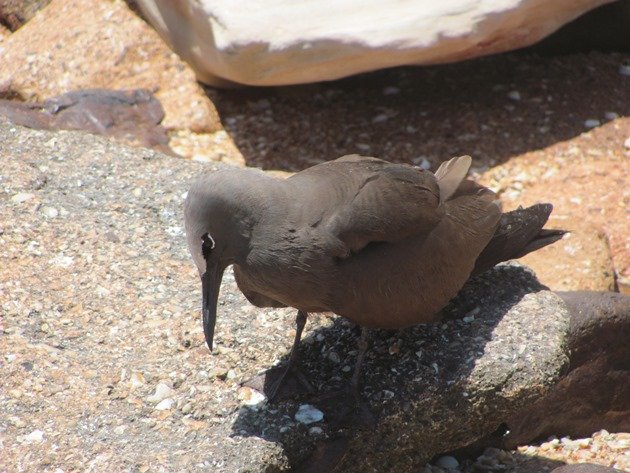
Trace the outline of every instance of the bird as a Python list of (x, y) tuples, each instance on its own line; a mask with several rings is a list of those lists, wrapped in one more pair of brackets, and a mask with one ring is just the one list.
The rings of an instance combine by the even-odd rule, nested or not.
[(470, 278), (504, 261), (517, 258), (557, 241), (565, 234), (565, 230), (543, 229), (552, 211), (552, 204), (539, 204), (503, 213), (499, 199), (492, 190), (466, 178), (472, 161), (470, 156), (455, 157), (441, 164), (435, 173), (412, 165), (394, 163), (373, 157), (349, 155), (305, 169), (285, 179), (250, 168), (222, 168), (199, 177), (191, 186), (184, 203), (184, 215), (187, 243), (201, 280), (203, 330), (207, 345), (212, 351), (220, 284), (225, 269), (232, 264), (237, 285), (249, 302), (258, 307), (291, 307), (297, 309), (295, 336), (286, 369), (269, 392), (272, 399), (290, 371), (310, 389), (308, 381), (297, 368), (299, 342), (309, 313), (332, 312), (361, 326), (357, 359), (350, 385), (356, 394), (371, 329), (397, 329), (439, 321), (441, 311)]

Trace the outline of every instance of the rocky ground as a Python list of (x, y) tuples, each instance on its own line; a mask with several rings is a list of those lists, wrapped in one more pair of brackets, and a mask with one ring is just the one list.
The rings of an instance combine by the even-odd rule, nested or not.
[[(508, 208), (537, 201), (550, 201), (556, 206), (549, 224), (573, 230), (568, 238), (526, 259), (547, 286), (557, 290), (630, 290), (630, 57), (615, 53), (585, 53), (554, 57), (515, 53), (451, 65), (382, 71), (330, 83), (291, 87), (202, 91), (182, 62), (121, 2), (56, 2), (14, 34), (0, 26), (0, 97), (39, 101), (79, 87), (147, 88), (155, 92), (165, 109), (171, 148), (184, 157), (291, 172), (348, 153), (360, 153), (432, 168), (457, 153), (473, 155), (475, 176), (498, 191)], [(28, 149), (2, 171), (2, 199), (12, 199), (0, 224), (4, 263), (0, 269), (1, 388), (0, 471), (101, 471), (108, 470), (171, 471), (180, 466), (191, 445), (204, 445), (199, 438), (208, 423), (218, 426), (249, 396), (237, 384), (250, 370), (270, 365), (288, 348), (292, 331), (289, 312), (255, 311), (240, 299), (230, 300), (246, 317), (225, 329), (225, 342), (209, 371), (193, 299), (198, 297), (194, 271), (188, 264), (176, 216), (182, 197), (172, 191), (171, 170), (179, 166), (179, 158), (155, 159), (147, 152), (151, 172), (136, 177), (138, 185), (120, 190), (138, 203), (126, 224), (135, 236), (120, 246), (118, 231), (105, 220), (85, 229), (79, 217), (81, 206), (100, 204), (79, 189), (98, 184), (81, 180), (58, 191), (78, 199), (68, 209), (55, 204), (55, 198), (40, 193), (62, 156), (53, 137), (49, 140), (50, 166), (30, 166)], [(630, 471), (630, 440), (627, 434), (601, 431), (586, 439), (553, 438), (509, 452), (492, 450), (459, 466), (461, 471), (513, 471), (519, 473), (546, 472), (561, 464), (588, 461)], [(168, 234), (166, 241), (150, 239), (155, 229), (137, 223), (143, 214), (155, 216)], [(115, 182), (119, 172), (135, 172), (105, 163), (100, 178)], [(252, 325), (262, 333), (265, 345), (254, 351), (247, 343)], [(202, 451), (185, 463), (210, 469)], [(124, 200), (104, 210), (116, 214), (127, 212)], [(217, 388), (232, 393), (221, 399), (212, 397)], [(63, 231), (52, 224), (60, 219), (69, 221)], [(0, 142), (0, 156), (8, 160), (4, 143)], [(131, 279), (140, 267), (146, 277)], [(76, 17), (83, 7), (94, 14)], [(146, 450), (141, 460), (130, 452)], [(93, 158), (103, 159), (103, 152), (94, 151)], [(440, 471), (436, 465), (418, 471)]]

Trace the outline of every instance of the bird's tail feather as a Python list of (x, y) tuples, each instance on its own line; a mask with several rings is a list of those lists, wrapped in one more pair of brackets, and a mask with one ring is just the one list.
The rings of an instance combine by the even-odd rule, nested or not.
[(478, 274), (487, 270), (501, 262), (521, 257), (531, 252), (553, 243), (561, 238), (567, 231), (558, 229), (543, 229), (553, 208), (552, 204), (537, 204), (524, 209), (520, 208), (503, 214), (496, 230), (491, 240), (478, 257), (472, 275)]

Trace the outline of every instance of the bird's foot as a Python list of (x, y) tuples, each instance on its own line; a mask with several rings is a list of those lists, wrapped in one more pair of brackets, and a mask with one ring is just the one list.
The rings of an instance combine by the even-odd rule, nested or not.
[(257, 390), (265, 394), (269, 401), (277, 401), (311, 394), (315, 391), (308, 379), (299, 369), (289, 366), (283, 366), (269, 369), (245, 382), (242, 384)]

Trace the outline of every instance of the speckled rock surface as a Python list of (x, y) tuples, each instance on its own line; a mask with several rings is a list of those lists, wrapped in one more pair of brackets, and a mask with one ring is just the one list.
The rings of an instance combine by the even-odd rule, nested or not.
[[(255, 397), (239, 384), (287, 355), (293, 332), (293, 310), (253, 309), (238, 291), (229, 272), (222, 287), (215, 351), (210, 354), (204, 344), (199, 314), (200, 298), (197, 275), (185, 248), (181, 217), (182, 199), (192, 177), (212, 166), (170, 158), (152, 151), (126, 148), (97, 137), (74, 132), (32, 131), (0, 121), (0, 255), (3, 262), (0, 272), (0, 411), (0, 440), (3, 449), (0, 470), (129, 470), (284, 471), (307, 460), (315, 449), (343, 439), (344, 471), (406, 471), (427, 461), (433, 454), (461, 446), (496, 429), (511, 413), (545, 393), (557, 380), (566, 364), (567, 312), (560, 298), (544, 289), (523, 267), (505, 265), (475, 280), (447, 310), (446, 322), (399, 332), (378, 331), (366, 360), (362, 396), (378, 420), (374, 429), (334, 428), (333, 415), (326, 405), (308, 401), (324, 413), (323, 420), (306, 425), (293, 418), (306, 398), (272, 404), (251, 402)], [(355, 355), (356, 329), (338, 317), (320, 316), (306, 327), (302, 366), (321, 393), (347, 385)]]

